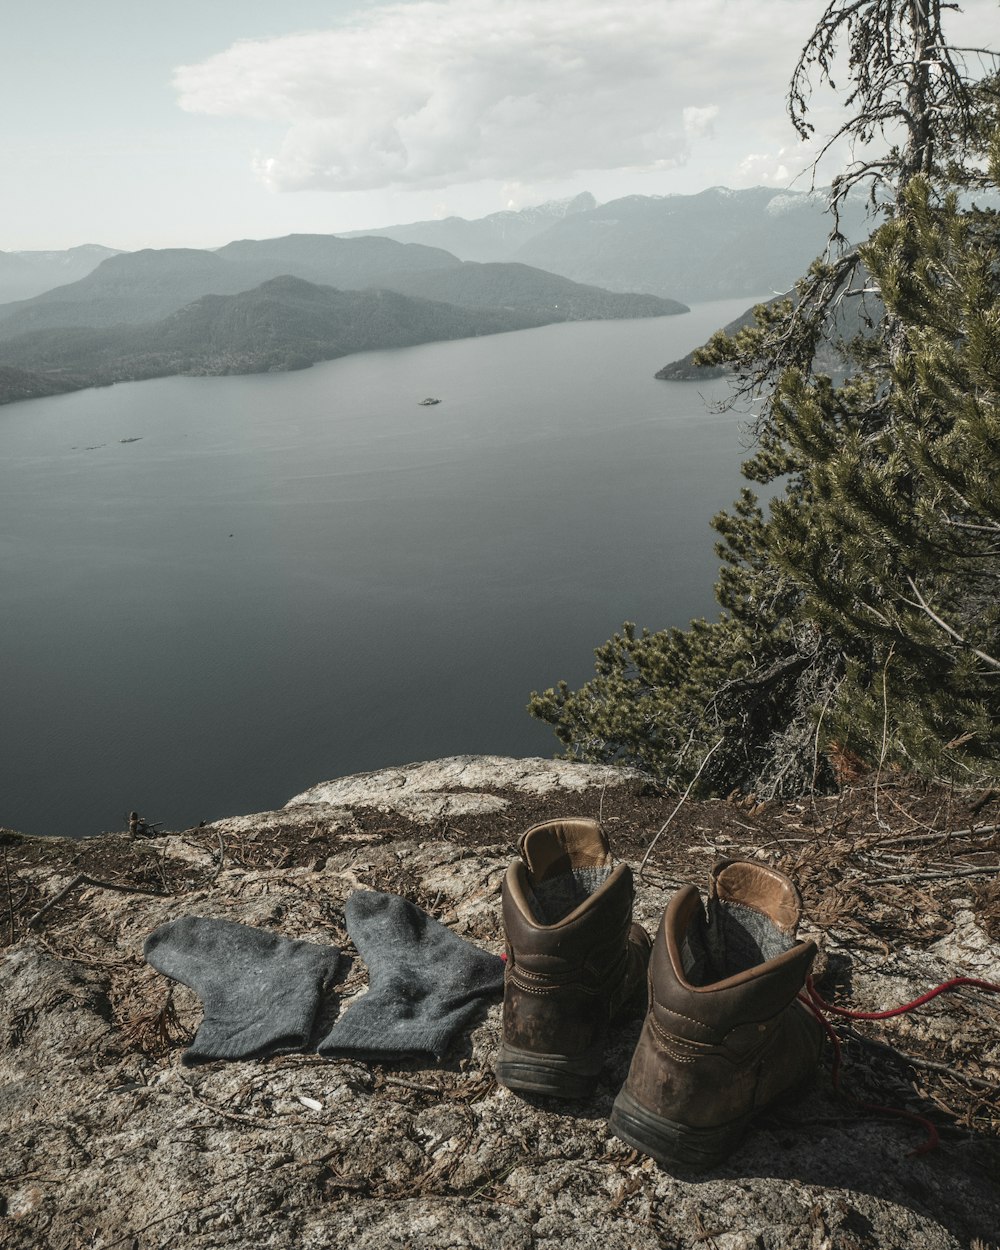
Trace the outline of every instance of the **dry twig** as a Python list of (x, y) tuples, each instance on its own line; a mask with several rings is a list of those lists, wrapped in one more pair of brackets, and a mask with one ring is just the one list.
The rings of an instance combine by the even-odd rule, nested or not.
[(870, 885), (883, 884), (898, 884), (924, 880), (946, 880), (984, 875), (996, 875), (1000, 872), (1000, 868), (993, 866), (966, 868), (943, 871), (927, 872), (916, 872), (878, 878), (866, 878), (866, 883)]
[(27, 922), (29, 928), (35, 927), (50, 910), (63, 900), (74, 890), (81, 885), (127, 893), (158, 897), (166, 897), (165, 892), (94, 878), (80, 872), (60, 891), (37, 911)]
[(684, 804), (709, 760), (716, 750), (722, 745), (724, 738), (720, 738), (704, 757), (682, 796), (664, 823), (653, 838), (638, 869), (637, 876), (639, 880), (643, 880), (643, 872), (652, 852), (661, 836), (669, 826), (678, 812)]
[(898, 836), (878, 843), (880, 849), (897, 845), (931, 843), (963, 838), (975, 837), (1000, 831), (1000, 825), (980, 826), (978, 829), (969, 828), (958, 830), (933, 831), (926, 834), (910, 834)]

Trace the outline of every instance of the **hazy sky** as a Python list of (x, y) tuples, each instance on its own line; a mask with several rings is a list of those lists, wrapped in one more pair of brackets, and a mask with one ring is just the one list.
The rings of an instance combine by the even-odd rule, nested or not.
[[(0, 250), (63, 248), (91, 241), (121, 248), (219, 245), (234, 238), (349, 230), (454, 214), (471, 217), (589, 190), (602, 202), (625, 194), (689, 193), (711, 186), (789, 185), (809, 162), (784, 113), (785, 88), (797, 55), (823, 6), (820, 0), (408, 0), (33, 0), (0, 0), (0, 134), (4, 166), (0, 186)], [(968, 0), (949, 28), (963, 41), (1000, 48), (999, 0)], [(817, 95), (815, 120), (820, 132), (836, 123), (835, 96)]]

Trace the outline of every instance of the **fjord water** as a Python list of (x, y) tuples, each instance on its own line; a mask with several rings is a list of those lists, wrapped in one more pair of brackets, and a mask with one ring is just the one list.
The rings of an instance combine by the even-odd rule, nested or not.
[(745, 415), (712, 412), (727, 383), (658, 383), (652, 375), (748, 306), (743, 299), (699, 305), (687, 315), (649, 320), (580, 323), (348, 357), (286, 375), (159, 379), (0, 407), (0, 628), (4, 650), (0, 728), (0, 824), (32, 833), (80, 837), (119, 827), (130, 808), (171, 828), (276, 806), (315, 782), (347, 773), (457, 753), (554, 754), (559, 744), (523, 710), (531, 689), (590, 676), (594, 649), (627, 619), (656, 629), (715, 612), (711, 589), (717, 569), (709, 520), (739, 490)]

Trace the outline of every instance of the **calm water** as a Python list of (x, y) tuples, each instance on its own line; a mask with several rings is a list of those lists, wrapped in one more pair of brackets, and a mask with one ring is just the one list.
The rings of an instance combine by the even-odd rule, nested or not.
[[(657, 383), (651, 374), (747, 307), (737, 300), (699, 306), (688, 316), (643, 321), (581, 323), (348, 358), (292, 374), (136, 383), (0, 408), (0, 632), (3, 642), (0, 730), (0, 824), (35, 833), (80, 836), (119, 826), (130, 807), (175, 829), (213, 817), (275, 807), (311, 784), (346, 773), (454, 753), (553, 754), (556, 739), (523, 711), (529, 692), (564, 678), (576, 684), (592, 673), (592, 651), (628, 618), (658, 628), (714, 612), (711, 515), (736, 495), (743, 449), (740, 418), (710, 413), (702, 399), (723, 395), (725, 383)], [(426, 394), (442, 398), (436, 407), (417, 406)]]

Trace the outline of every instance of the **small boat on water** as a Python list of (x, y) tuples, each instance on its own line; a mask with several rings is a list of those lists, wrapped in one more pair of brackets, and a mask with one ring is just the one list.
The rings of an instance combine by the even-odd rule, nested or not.
[(429, 406), (438, 404), (442, 401), (438, 398), (432, 397), (427, 397), (420, 401), (419, 402), (420, 406)]

